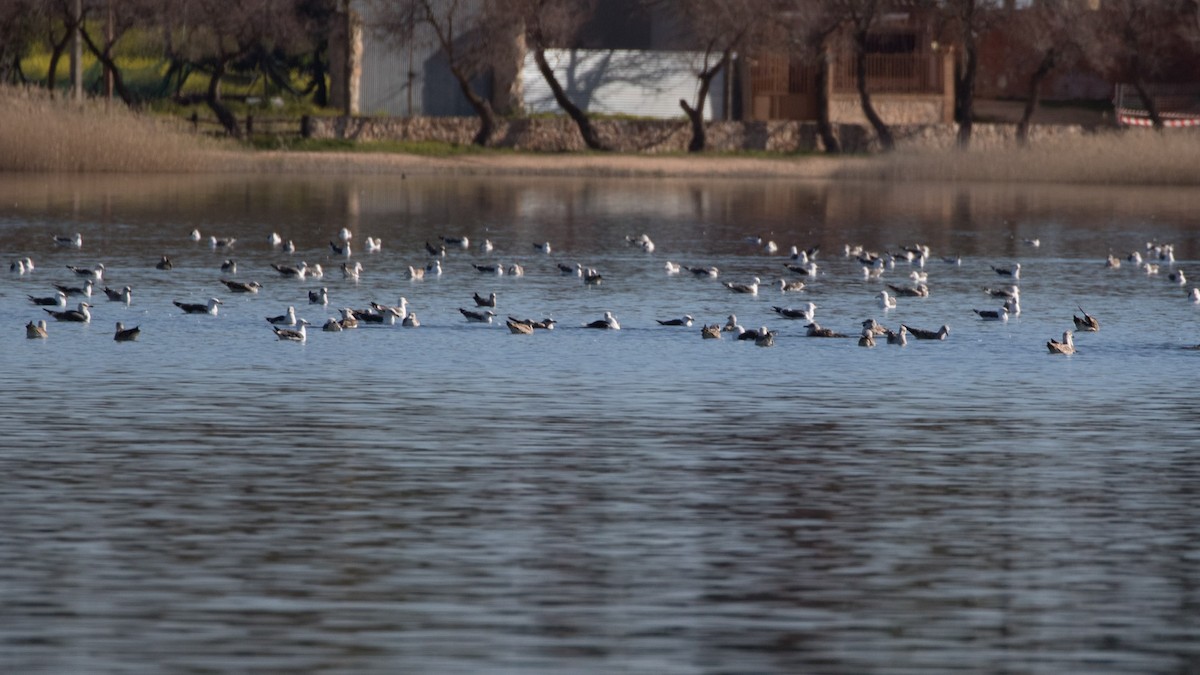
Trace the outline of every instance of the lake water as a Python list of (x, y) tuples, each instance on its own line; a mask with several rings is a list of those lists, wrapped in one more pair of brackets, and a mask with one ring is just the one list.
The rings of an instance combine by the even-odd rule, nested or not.
[[(1200, 197), (1195, 190), (1002, 186), (939, 186), (732, 181), (437, 178), (86, 177), (0, 176), (0, 252), (35, 259), (35, 272), (0, 279), (0, 533), (0, 671), (15, 673), (936, 673), (1179, 673), (1200, 671), (1200, 417), (1196, 402), (1198, 311), (1168, 272), (1200, 277)], [(65, 266), (103, 263), (106, 286), (134, 288), (129, 307), (97, 295), (91, 324), (50, 323), (48, 340), (26, 340), (23, 324), (46, 315), (26, 299), (79, 281)], [(819, 324), (856, 336), (863, 320), (952, 330), (947, 340), (860, 348), (853, 339), (817, 339), (771, 310), (812, 301)], [(930, 295), (881, 310), (875, 294), (918, 270), (905, 261), (869, 280), (843, 245), (886, 251), (927, 244)], [(425, 325), (320, 332), (337, 307), (397, 302), (402, 295)], [(803, 248), (819, 244), (818, 274), (801, 293), (781, 294), (773, 282), (795, 276), (748, 235)], [(556, 318), (559, 328), (525, 336), (462, 318), (474, 294), (498, 293), (500, 317)], [(1006, 322), (983, 322), (971, 311), (1000, 305), (981, 289), (1011, 284), (990, 268), (1020, 262), (1021, 314)], [(382, 252), (353, 254), (365, 269), (358, 283), (343, 279), (328, 243), (342, 227), (383, 240)], [(1104, 256), (1144, 250), (1147, 241), (1175, 244), (1175, 263), (1150, 276), (1131, 263), (1107, 270)], [(775, 347), (700, 338), (700, 324), (726, 321), (778, 330)], [(470, 237), (469, 250), (450, 249), (440, 279), (408, 280), (439, 235)], [(264, 320), (292, 306), (313, 325), (305, 345), (277, 341)], [(1077, 354), (1053, 357), (1044, 344), (1070, 328), (1081, 307), (1101, 321), (1099, 333), (1076, 333)], [(236, 279), (263, 283), (261, 294), (232, 295), (219, 281), (223, 258), (238, 260)], [(269, 266), (303, 260), (327, 270), (322, 281), (284, 279)], [(598, 287), (559, 273), (556, 262), (596, 267), (605, 279)], [(171, 301), (224, 300), (218, 316), (183, 315)], [(717, 280), (665, 274), (666, 261), (721, 269)], [(472, 263), (522, 263), (524, 277), (482, 275)], [(228, 253), (188, 240), (191, 229), (238, 241)], [(115, 321), (143, 328), (138, 343), (113, 342)], [(620, 332), (582, 329), (608, 310), (622, 323)], [(735, 294), (721, 285), (763, 279), (758, 296)], [(56, 248), (51, 235), (83, 233), (83, 249)], [(266, 243), (273, 231), (300, 248), (287, 256)], [(331, 307), (307, 304), (307, 290), (328, 287)], [(644, 232), (657, 244), (649, 255), (624, 240)], [(657, 325), (686, 313), (697, 319), (690, 329)], [(176, 265), (169, 273), (153, 266), (166, 253)]]

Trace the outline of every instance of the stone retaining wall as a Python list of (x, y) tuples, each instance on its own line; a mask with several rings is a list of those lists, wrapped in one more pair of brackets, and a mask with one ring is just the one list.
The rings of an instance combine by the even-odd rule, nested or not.
[[(334, 118), (309, 118), (308, 127), (311, 138), (366, 140), (435, 141), (465, 145), (470, 144), (478, 128), (478, 119), (473, 117), (338, 117)], [(712, 122), (707, 124), (708, 150), (712, 152), (761, 151), (785, 153), (821, 152), (823, 148), (813, 122), (772, 121), (768, 122)], [(593, 126), (607, 147), (618, 152), (652, 154), (685, 152), (691, 135), (689, 123), (682, 120), (593, 120)], [(576, 126), (568, 118), (527, 118), (498, 121), (492, 144), (497, 147), (539, 152), (573, 152), (586, 150)], [(896, 125), (891, 127), (899, 149), (942, 149), (954, 146), (957, 133), (957, 124), (937, 125)], [(835, 124), (834, 128), (846, 153), (869, 153), (878, 150), (878, 144), (869, 127), (856, 124)], [(972, 148), (996, 148), (1015, 145), (1015, 124), (976, 124), (973, 129)], [(1084, 127), (1075, 125), (1046, 125), (1031, 127), (1031, 140), (1086, 134)]]

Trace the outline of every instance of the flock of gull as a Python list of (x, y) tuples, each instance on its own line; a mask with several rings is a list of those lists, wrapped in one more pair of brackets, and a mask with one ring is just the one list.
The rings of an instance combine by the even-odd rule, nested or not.
[[(844, 245), (842, 255), (859, 263), (864, 280), (878, 279), (901, 264), (911, 268), (906, 284), (889, 283), (875, 296), (879, 308), (885, 312), (896, 307), (898, 298), (922, 298), (930, 295), (926, 265), (934, 263), (929, 246), (917, 244), (892, 252), (874, 252), (859, 246)], [(29, 301), (59, 323), (91, 323), (93, 292), (100, 287), (108, 301), (130, 305), (133, 289), (129, 285), (109, 287), (104, 264), (90, 266), (66, 265), (76, 283), (54, 284), (55, 292), (44, 296), (28, 295)], [(874, 347), (878, 340), (890, 345), (906, 346), (910, 337), (919, 340), (946, 340), (951, 330), (945, 323), (935, 330), (901, 324), (894, 330), (868, 317), (856, 336), (823, 327), (815, 320), (817, 304), (806, 302), (793, 305), (771, 305), (772, 312), (783, 320), (803, 321), (808, 338), (857, 338), (858, 346)], [(731, 293), (757, 296), (762, 290), (776, 288), (781, 296), (806, 290), (806, 281), (817, 276), (819, 246), (803, 249), (792, 246), (783, 265), (789, 277), (767, 285), (757, 276), (749, 282), (720, 281)], [(395, 306), (372, 301), (366, 308), (342, 307), (321, 326), (325, 332), (340, 332), (368, 324), (416, 328), (422, 324), (403, 296)], [(996, 308), (972, 309), (980, 321), (1005, 321), (1020, 314), (1020, 263), (990, 267), (1004, 285), (982, 288), (986, 295), (1001, 304)], [(1123, 262), (1134, 266), (1149, 276), (1157, 276), (1164, 265), (1170, 282), (1186, 289), (1187, 280), (1183, 270), (1174, 268), (1174, 246), (1149, 242), (1144, 251), (1132, 251), (1123, 259), (1110, 254), (1105, 263), (1108, 268), (1120, 268)], [(470, 249), (467, 236), (441, 236), (437, 245), (425, 242), (426, 265), (407, 267), (407, 278), (416, 281), (441, 276), (448, 251)], [(778, 332), (765, 327), (744, 328), (732, 313), (724, 323), (701, 324), (701, 338), (720, 339), (726, 335), (764, 347), (774, 346)], [(289, 306), (281, 315), (265, 317), (268, 326), (279, 341), (306, 342), (308, 321), (297, 316), (295, 306)], [(344, 227), (328, 242), (332, 257), (341, 258), (340, 275), (355, 282), (364, 274), (362, 262), (351, 262), (353, 233)], [(1100, 326), (1098, 319), (1080, 308), (1081, 316), (1072, 316), (1074, 328), (1063, 331), (1061, 340), (1049, 339), (1045, 345), (1051, 354), (1069, 355), (1075, 353), (1074, 332), (1097, 332)], [(490, 324), (497, 318), (497, 293), (473, 294), (472, 306), (457, 308), (465, 321)], [(262, 283), (231, 278), (238, 273), (236, 259), (224, 258), (219, 281), (233, 294), (258, 294)], [(302, 261), (295, 264), (271, 263), (271, 267), (280, 277), (302, 281), (324, 279), (323, 266)], [(556, 327), (554, 318), (533, 319), (508, 316), (504, 322), (512, 334), (527, 335)], [(714, 266), (690, 266), (666, 261), (665, 274), (718, 280), (722, 272)], [(215, 297), (199, 300), (174, 300), (172, 304), (185, 314), (217, 315), (223, 301)], [(602, 285), (604, 277), (596, 268), (557, 262), (558, 274), (577, 277), (586, 285)], [(524, 266), (518, 263), (472, 262), (472, 267), (481, 275), (525, 276)], [(583, 324), (585, 328), (620, 331), (622, 327), (612, 311), (605, 311), (600, 319)], [(115, 322), (114, 341), (137, 341), (142, 328)], [(49, 334), (47, 319), (41, 318), (26, 323), (27, 338), (44, 340)], [(273, 232), (266, 240), (270, 248), (284, 254), (295, 254), (296, 245)], [(215, 254), (232, 251), (237, 239), (209, 236), (208, 244)], [(54, 236), (54, 245), (69, 249), (83, 249), (82, 234)], [(12, 260), (10, 272), (22, 277), (36, 270), (32, 257)], [(324, 307), (330, 304), (328, 286), (308, 290), (308, 303)], [(627, 244), (652, 253), (656, 246), (647, 234), (625, 237)], [(691, 327), (695, 318), (687, 315), (656, 320), (660, 326)], [(749, 236), (746, 241), (772, 255), (779, 253), (776, 244)], [(382, 250), (381, 239), (365, 237), (365, 250), (370, 253)], [(164, 254), (154, 266), (161, 271), (173, 269), (171, 258)], [(532, 243), (534, 251), (551, 254), (551, 242)], [(476, 247), (481, 254), (490, 254), (495, 246), (486, 239)], [(1200, 289), (1194, 287), (1185, 294), (1194, 303), (1200, 303)], [(942, 257), (941, 264), (962, 265), (960, 257)], [(195, 229), (189, 235), (194, 244), (205, 241)], [(71, 297), (84, 297), (74, 308), (68, 306)], [(1040, 240), (1025, 239), (1027, 246), (1040, 247)]]

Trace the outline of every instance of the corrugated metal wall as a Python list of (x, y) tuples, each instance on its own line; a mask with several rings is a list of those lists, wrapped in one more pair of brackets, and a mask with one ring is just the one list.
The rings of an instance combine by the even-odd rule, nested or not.
[[(591, 113), (624, 114), (657, 118), (677, 118), (685, 115), (679, 104), (680, 98), (692, 103), (699, 88), (698, 72), (703, 62), (703, 54), (688, 52), (656, 52), (636, 50), (548, 50), (547, 59), (568, 96), (579, 107)], [(561, 113), (530, 52), (526, 56), (522, 73), (525, 109), (530, 113)], [(727, 69), (714, 78), (704, 109), (705, 120), (727, 118), (724, 98)]]
[[(415, 116), (472, 116), (474, 112), (451, 73), (441, 52), (427, 29), (418, 30), (412, 41), (401, 44), (368, 28), (364, 31), (359, 106), (360, 114), (367, 115)], [(491, 97), (490, 78), (480, 78), (476, 83), (476, 91), (486, 98)]]

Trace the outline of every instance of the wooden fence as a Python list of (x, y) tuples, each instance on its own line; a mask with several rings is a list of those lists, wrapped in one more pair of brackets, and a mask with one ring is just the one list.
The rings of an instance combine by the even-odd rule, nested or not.
[[(237, 119), (244, 138), (264, 137), (287, 138), (307, 138), (311, 136), (312, 123), (308, 114), (299, 118), (291, 117), (274, 117), (249, 114)], [(195, 110), (187, 120), (193, 132), (214, 136), (227, 136), (228, 132), (222, 123), (214, 117), (202, 116)]]

